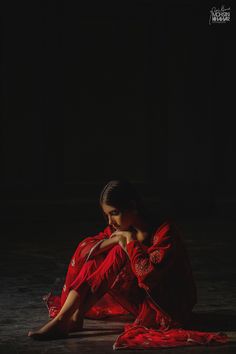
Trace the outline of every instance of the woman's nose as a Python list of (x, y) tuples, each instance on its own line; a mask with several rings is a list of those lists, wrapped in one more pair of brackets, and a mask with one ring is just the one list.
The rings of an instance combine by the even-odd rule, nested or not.
[(109, 225), (112, 225), (113, 221), (112, 217), (110, 216), (108, 216), (108, 219)]

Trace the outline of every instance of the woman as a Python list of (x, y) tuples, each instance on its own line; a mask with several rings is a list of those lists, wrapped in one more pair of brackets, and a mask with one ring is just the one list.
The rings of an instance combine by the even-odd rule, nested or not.
[[(83, 329), (83, 320), (102, 298), (109, 300), (110, 307), (119, 311), (119, 307), (135, 316), (134, 324), (126, 325), (124, 334), (118, 337), (115, 345), (115, 349), (127, 347), (134, 348), (158, 347), (164, 339), (165, 346), (189, 345), (196, 344), (193, 334), (198, 334), (198, 343), (209, 338), (207, 333), (179, 330), (173, 330), (181, 327), (188, 322), (193, 307), (196, 302), (196, 290), (188, 257), (177, 228), (173, 222), (165, 221), (158, 225), (152, 220), (144, 208), (141, 200), (132, 185), (126, 181), (116, 180), (108, 183), (100, 194), (100, 205), (108, 223), (104, 231), (95, 236), (86, 238), (78, 246), (71, 260), (60, 300), (60, 306), (53, 319), (38, 330), (29, 332), (28, 336), (35, 339), (44, 339), (65, 337), (69, 332)], [(224, 337), (211, 336), (212, 341), (225, 341)], [(49, 308), (55, 308), (51, 302)], [(168, 337), (167, 333), (171, 333), (172, 337)], [(149, 341), (145, 338), (149, 334)]]

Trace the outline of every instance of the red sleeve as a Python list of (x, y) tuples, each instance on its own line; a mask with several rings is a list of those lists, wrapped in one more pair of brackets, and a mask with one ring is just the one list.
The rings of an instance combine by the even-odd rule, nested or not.
[(96, 235), (84, 238), (79, 244), (77, 248), (76, 253), (77, 258), (81, 258), (85, 260), (86, 260), (92, 256), (94, 256), (98, 246), (104, 239), (108, 239), (110, 236), (112, 232), (110, 227), (108, 226), (101, 232)]
[(172, 262), (174, 257), (175, 242), (174, 233), (174, 229), (170, 223), (165, 223), (158, 229), (153, 238), (153, 244), (148, 248), (143, 246), (139, 241), (135, 240), (131, 241), (127, 246), (127, 250), (131, 262), (131, 266), (133, 271), (138, 279), (139, 285), (147, 290), (151, 289), (157, 282)]

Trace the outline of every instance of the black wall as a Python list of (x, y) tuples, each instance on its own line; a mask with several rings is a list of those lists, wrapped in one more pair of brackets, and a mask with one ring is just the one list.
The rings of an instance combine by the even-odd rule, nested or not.
[(2, 103), (1, 167), (1, 218), (3, 222), (23, 218), (40, 219), (52, 214), (56, 217), (79, 218), (79, 215), (90, 216), (91, 209), (97, 208), (97, 201), (100, 189), (110, 178), (125, 177), (137, 184), (144, 196), (152, 205), (167, 208), (181, 216), (216, 215), (234, 215), (236, 198), (235, 137), (233, 126), (233, 74), (235, 61), (232, 23), (209, 25), (209, 17), (212, 6), (221, 7), (221, 3), (200, 4), (187, 1), (165, 2), (143, 1), (109, 2), (111, 3), (86, 1), (79, 3), (48, 1), (6, 3), (2, 10)]

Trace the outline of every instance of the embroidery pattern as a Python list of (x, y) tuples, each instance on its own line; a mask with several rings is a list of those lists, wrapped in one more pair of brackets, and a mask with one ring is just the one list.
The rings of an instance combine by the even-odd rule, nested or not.
[(157, 249), (150, 254), (150, 258), (151, 262), (157, 264), (155, 263), (160, 263), (161, 259), (161, 254), (159, 250)]
[(153, 238), (153, 244), (156, 244), (158, 241), (158, 234), (155, 234)]
[(142, 276), (147, 274), (152, 270), (152, 266), (148, 260), (149, 259), (143, 259), (139, 260), (139, 261), (135, 263), (135, 271), (137, 275), (138, 276)]

